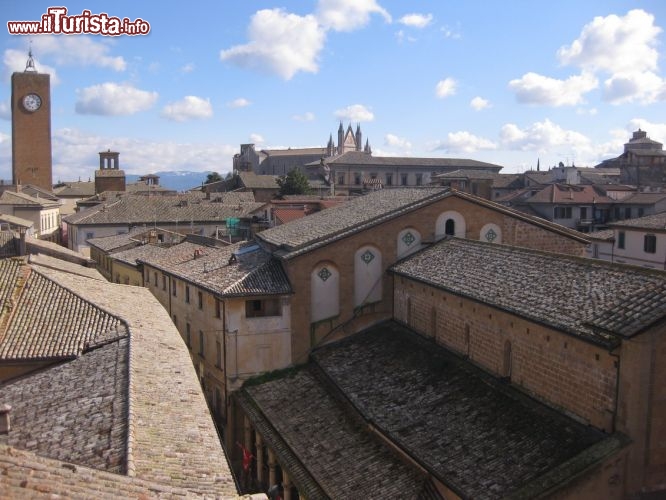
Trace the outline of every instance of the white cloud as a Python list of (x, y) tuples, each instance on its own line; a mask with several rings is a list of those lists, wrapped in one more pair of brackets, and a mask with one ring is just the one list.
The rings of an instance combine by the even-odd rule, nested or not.
[(424, 14), (412, 13), (404, 16), (400, 18), (398, 22), (407, 26), (417, 28), (423, 28), (427, 26), (432, 22), (433, 18), (432, 14)]
[(316, 16), (320, 24), (326, 29), (331, 29), (337, 31), (351, 31), (367, 25), (372, 14), (380, 14), (388, 24), (391, 22), (391, 15), (374, 0), (319, 0)]
[(439, 98), (444, 98), (455, 94), (457, 87), (457, 83), (454, 79), (449, 77), (445, 79), (438, 82), (435, 89), (436, 96)]
[(190, 73), (194, 71), (196, 67), (194, 63), (187, 63), (180, 68), (180, 71), (183, 73)]
[(404, 34), (406, 33), (402, 30), (400, 30), (396, 32), (395, 36), (399, 43), (402, 43), (403, 41), (414, 42), (417, 40), (415, 37)]
[(300, 115), (294, 115), (293, 118), (294, 120), (299, 121), (307, 122), (312, 121), (315, 119), (315, 114), (311, 112), (306, 112)]
[(109, 56), (112, 46), (112, 42), (104, 40), (104, 37), (94, 37), (81, 35), (73, 36), (66, 36), (46, 35), (46, 36), (31, 37), (33, 54), (40, 57), (48, 56), (58, 64), (65, 65), (93, 66), (111, 69), (115, 71), (124, 71), (128, 65), (122, 56)]
[[(17, 72), (24, 72), (28, 58), (26, 51), (21, 51), (13, 49), (8, 49), (4, 51), (3, 58), (3, 73), (2, 77), (3, 81), (9, 82), (12, 73)], [(36, 69), (40, 73), (49, 74), (51, 85), (56, 85), (60, 83), (55, 68), (41, 63), (41, 62), (37, 57), (33, 57)]]
[(462, 38), (462, 35), (460, 33), (460, 26), (457, 26), (455, 29), (448, 26), (443, 26), (440, 30), (443, 34), (445, 38), (458, 39)]
[(220, 52), (221, 60), (228, 61), (241, 67), (246, 67), (258, 69), (277, 74), (285, 80), (289, 80), (299, 71), (314, 73), (318, 71), (318, 56), (323, 47), (325, 37), (325, 33), (313, 15), (300, 16), (288, 13), (281, 9), (265, 9), (257, 12), (253, 15), (248, 30), (249, 43), (242, 45), (238, 45)]
[(492, 107), (491, 103), (487, 100), (479, 96), (475, 96), (470, 102), (470, 106), (475, 110), (478, 111)]
[(529, 72), (519, 79), (510, 80), (509, 86), (516, 94), (517, 100), (522, 103), (554, 106), (575, 105), (582, 103), (584, 94), (598, 87), (598, 80), (590, 73), (584, 73), (578, 76), (572, 76), (565, 80), (560, 80)]
[(438, 142), (434, 148), (434, 150), (443, 150), (450, 153), (473, 153), (482, 150), (493, 150), (497, 149), (497, 145), (490, 140), (476, 136), (467, 131), (458, 131), (460, 132), (450, 133), (447, 135), (447, 139)]
[(76, 112), (80, 114), (107, 115), (131, 115), (151, 108), (158, 98), (157, 92), (144, 91), (136, 88), (128, 84), (119, 84), (109, 82), (81, 89), (77, 89), (77, 101), (75, 107)]
[(240, 97), (241, 98), (234, 99), (234, 100), (227, 103), (227, 106), (231, 108), (240, 108), (249, 106), (251, 103), (250, 101), (244, 98)]
[(629, 11), (624, 17), (613, 15), (605, 17), (595, 17), (592, 22), (584, 26), (579, 38), (569, 46), (560, 48), (557, 54), (561, 63), (567, 65), (572, 64), (580, 67), (584, 70), (595, 71), (601, 70), (611, 73), (656, 71), (659, 55), (655, 47), (658, 43), (658, 36), (662, 29), (654, 25), (654, 16), (642, 10), (637, 9)]
[(575, 150), (589, 150), (591, 146), (591, 142), (589, 138), (577, 132), (563, 129), (547, 119), (542, 122), (537, 122), (524, 129), (520, 129), (517, 125), (509, 123), (504, 125), (501, 129), (500, 134), (502, 146), (512, 150), (546, 152), (563, 147)]
[(666, 81), (657, 75), (649, 71), (640, 73), (636, 72), (632, 73), (616, 74), (604, 82), (603, 96), (605, 100), (613, 104), (617, 104), (637, 102), (647, 104), (659, 101), (666, 100)]
[[(215, 143), (184, 143), (153, 141), (124, 137), (107, 137), (89, 134), (78, 129), (58, 129), (53, 133), (53, 175), (56, 180), (70, 181), (78, 179), (87, 180), (94, 177), (95, 166), (98, 162), (98, 152), (109, 149), (121, 152), (121, 167), (127, 174), (143, 174), (160, 171), (185, 171), (206, 172), (213, 169), (220, 172), (231, 171), (233, 154), (237, 152), (237, 146)], [(219, 164), (222, 158), (223, 164)]]
[(338, 119), (343, 120), (347, 120), (357, 122), (366, 122), (374, 120), (374, 114), (365, 106), (361, 104), (354, 104), (342, 109), (336, 110), (334, 114)]
[(264, 137), (259, 134), (255, 133), (251, 133), (249, 137), (251, 143), (258, 144), (260, 144), (264, 142)]
[(211, 104), (209, 99), (205, 99), (195, 96), (185, 96), (182, 100), (167, 104), (162, 111), (162, 116), (173, 121), (182, 122), (194, 119), (203, 119), (212, 117), (213, 113)]
[(410, 150), (412, 145), (407, 139), (400, 137), (390, 133), (386, 134), (384, 142), (387, 146)]

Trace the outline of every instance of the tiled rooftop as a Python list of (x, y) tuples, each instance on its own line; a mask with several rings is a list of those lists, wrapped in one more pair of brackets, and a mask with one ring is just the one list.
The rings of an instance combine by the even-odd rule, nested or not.
[(526, 221), (563, 235), (583, 242), (587, 241), (583, 234), (554, 223), (514, 210), (469, 194), (441, 187), (405, 188), (380, 190), (354, 198), (349, 202), (261, 232), (256, 235), (257, 239), (278, 248), (281, 257), (287, 259), (345, 237), (366, 228), (370, 227), (449, 196), (455, 196)]
[(335, 165), (344, 165), (351, 164), (356, 165), (379, 166), (431, 167), (437, 168), (482, 169), (487, 169), (498, 171), (503, 167), (500, 165), (483, 162), (475, 160), (459, 158), (435, 158), (413, 157), (388, 157), (373, 156), (364, 152), (350, 151), (324, 161), (328, 164)]
[(596, 190), (592, 185), (580, 185), (554, 184), (546, 187), (527, 200), (528, 203), (546, 203), (569, 204), (598, 204), (602, 203), (607, 204), (615, 202)]
[[(463, 498), (487, 499), (502, 498), (530, 488), (535, 498), (568, 477), (573, 477), (602, 456), (619, 448), (612, 436), (605, 439), (603, 434), (549, 409), (432, 343), (391, 322), (386, 322), (340, 342), (331, 344), (314, 351), (313, 360), (323, 371), (331, 384), (344, 395), (366, 422), (379, 430)], [(340, 440), (337, 433), (344, 431), (343, 420), (328, 422), (329, 430), (316, 435), (322, 441), (317, 453), (299, 450), (298, 455), (306, 465), (336, 458), (327, 447)], [(303, 433), (292, 421), (291, 411), (284, 414), (276, 408), (269, 418), (275, 426), (291, 426), (282, 434), (297, 441), (300, 447), (308, 443), (310, 428), (304, 414)], [(357, 469), (358, 460), (346, 461), (347, 467), (338, 469), (342, 479)], [(260, 396), (269, 403), (273, 400), (265, 388)], [(293, 379), (280, 381), (302, 391)], [(259, 389), (251, 388), (253, 397)], [(313, 398), (318, 403), (319, 395)]]
[(639, 230), (666, 231), (666, 212), (660, 213), (637, 218), (614, 222), (611, 225), (615, 227), (622, 227), (631, 228)]
[[(16, 440), (12, 448), (1, 448), (0, 466), (12, 462), (12, 450), (24, 447), (46, 456), (111, 470), (123, 469), (129, 477), (117, 480), (121, 491), (136, 477), (137, 485), (149, 481), (161, 485), (147, 493), (148, 497), (174, 495), (236, 498), (234, 481), (186, 347), (168, 315), (147, 289), (116, 284), (50, 268), (25, 270), (28, 266), (16, 259), (9, 261), (0, 277), (4, 294), (2, 301), (11, 304), (16, 316), (9, 324), (22, 321), (56, 331), (55, 325), (72, 325), (73, 329), (97, 317), (110, 317), (123, 324), (115, 336), (95, 337), (85, 350), (80, 348), (75, 359), (23, 377), (3, 386), (1, 402), (18, 409), (9, 438)], [(57, 488), (48, 481), (52, 477), (36, 459), (24, 467), (40, 471), (22, 483), (28, 485), (44, 480), (40, 487)], [(45, 352), (61, 352), (73, 345), (68, 339), (64, 347), (57, 347), (68, 326), (62, 326), (58, 337), (52, 342), (57, 346), (44, 345)], [(0, 490), (15, 488), (15, 474), (0, 474)], [(85, 473), (71, 490), (80, 492), (86, 482), (103, 476)], [(33, 296), (34, 300), (15, 299), (20, 294)]]
[(258, 175), (253, 172), (239, 172), (238, 174), (243, 186), (250, 189), (279, 189), (277, 182), (278, 176), (272, 175)]
[(128, 378), (127, 374), (128, 352), (128, 340), (125, 332), (125, 337), (97, 348), (74, 360), (2, 385), (1, 399), (12, 406), (10, 415), (12, 428), (9, 434), (0, 437), (0, 442), (21, 449), (46, 457), (110, 472), (121, 474), (126, 472), (127, 444)]
[(46, 198), (37, 198), (22, 192), (15, 192), (7, 190), (0, 195), (0, 205), (11, 205), (37, 208), (40, 207), (57, 207), (60, 203)]
[[(239, 197), (237, 192), (234, 196), (223, 196), (224, 202), (208, 201), (199, 196), (193, 194), (172, 196), (168, 195), (158, 196), (126, 195), (116, 200), (98, 205), (68, 216), (63, 219), (66, 223), (83, 225), (94, 224), (137, 224), (158, 225), (162, 223), (182, 223), (184, 227), (192, 223), (211, 222), (219, 221), (222, 225), (227, 218), (247, 217), (264, 205), (261, 203), (241, 201), (245, 198)], [(230, 193), (220, 193), (225, 195)]]
[(56, 186), (53, 191), (56, 196), (61, 197), (67, 197), (84, 198), (92, 196), (95, 194), (95, 185), (94, 181), (77, 181), (73, 182), (62, 183)]
[[(440, 242), (391, 267), (395, 273), (510, 312), (593, 342), (611, 346), (614, 342), (613, 335), (630, 336), (662, 317), (666, 304), (662, 291), (666, 285), (666, 273), (594, 260), (529, 250), (508, 246), (451, 238)], [(603, 326), (607, 332), (600, 332), (592, 326)]]
[[(253, 242), (245, 242), (223, 247), (204, 246), (190, 242), (184, 242), (158, 253), (138, 259), (184, 280), (194, 283), (222, 296), (288, 294), (292, 292), (288, 279), (279, 262)], [(235, 262), (230, 263), (233, 254)]]
[(0, 360), (31, 360), (60, 359), (78, 356), (85, 350), (128, 334), (126, 328), (118, 318), (104, 311), (32, 268), (23, 261), (0, 259), (0, 269), (3, 285), (7, 291), (2, 300), (2, 314), (0, 318)]
[(278, 455), (280, 463), (289, 469), (290, 475), (302, 494), (309, 498), (361, 498), (366, 499), (415, 498), (423, 486), (424, 478), (402, 462), (361, 424), (348, 417), (344, 407), (330, 394), (311, 369), (304, 368), (294, 374), (256, 386), (252, 386), (242, 391), (240, 401), (245, 411), (250, 414), (265, 440)]
[(33, 453), (0, 444), (0, 491), (3, 497), (12, 499), (45, 498), (71, 498), (95, 500), (140, 499), (179, 499), (192, 497), (197, 498), (210, 497), (206, 495), (199, 495), (187, 490), (166, 484), (129, 477), (43, 457)]
[(444, 188), (408, 188), (402, 189), (380, 190), (354, 199), (345, 204), (330, 208), (295, 221), (263, 231), (257, 235), (258, 239), (285, 249), (290, 256), (355, 232), (366, 226), (375, 224), (447, 196), (448, 190)]

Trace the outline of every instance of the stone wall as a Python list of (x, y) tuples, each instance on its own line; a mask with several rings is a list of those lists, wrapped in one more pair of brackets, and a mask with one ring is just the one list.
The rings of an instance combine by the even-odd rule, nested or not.
[(604, 348), (546, 326), (497, 309), (400, 276), (395, 276), (394, 318), (425, 336), (434, 337), (438, 343), (468, 359), (496, 376), (504, 378), (531, 395), (560, 410), (605, 431), (612, 432), (617, 370), (614, 357)]

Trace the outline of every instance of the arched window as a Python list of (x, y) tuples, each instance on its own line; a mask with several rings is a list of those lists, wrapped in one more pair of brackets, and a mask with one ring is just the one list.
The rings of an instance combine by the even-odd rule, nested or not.
[(382, 280), (383, 276), (382, 257), (381, 253), (375, 246), (365, 246), (358, 249), (355, 254), (354, 263), (354, 275), (355, 279), (354, 296), (354, 304), (356, 307), (382, 300)]
[(445, 235), (450, 236), (454, 236), (455, 234), (455, 221), (452, 219), (447, 219), (445, 225)]
[(311, 273), (311, 321), (314, 322), (334, 317), (339, 314), (339, 273), (336, 267), (330, 262), (322, 262), (315, 266)]
[(460, 238), (466, 238), (466, 225), (464, 217), (459, 213), (455, 211), (446, 211), (438, 216), (435, 229), (435, 235), (436, 239), (440, 239), (446, 236), (454, 236)]

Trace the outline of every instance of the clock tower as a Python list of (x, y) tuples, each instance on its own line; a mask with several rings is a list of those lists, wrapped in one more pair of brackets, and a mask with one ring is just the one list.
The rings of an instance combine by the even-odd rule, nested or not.
[(12, 181), (14, 185), (29, 184), (37, 186), (48, 191), (52, 191), (51, 115), (50, 108), (50, 75), (37, 73), (31, 51), (24, 72), (13, 72), (11, 79), (12, 145)]

